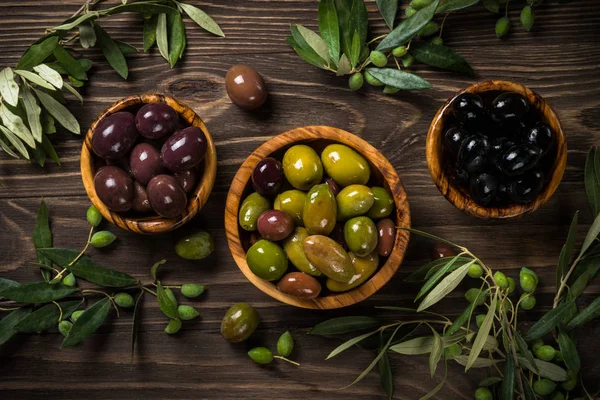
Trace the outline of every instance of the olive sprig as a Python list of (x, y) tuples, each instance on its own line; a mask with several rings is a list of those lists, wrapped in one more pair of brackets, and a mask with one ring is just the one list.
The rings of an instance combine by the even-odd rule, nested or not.
[[(526, 266), (520, 270), (518, 283), (501, 271), (495, 271), (465, 247), (422, 231), (407, 229), (414, 233), (437, 241), (446, 247), (445, 254), (456, 248), (454, 255), (434, 260), (413, 272), (406, 280), (410, 282), (425, 282), (415, 299), (421, 302), (416, 309), (400, 307), (377, 307), (387, 310), (415, 314), (416, 318), (400, 319), (392, 323), (370, 316), (336, 318), (316, 325), (310, 333), (320, 335), (333, 335), (364, 331), (368, 332), (346, 341), (331, 352), (327, 358), (331, 358), (357, 345), (377, 352), (374, 360), (349, 386), (359, 382), (378, 364), (383, 387), (390, 400), (394, 393), (393, 376), (389, 360), (389, 354), (415, 355), (428, 354), (432, 379), (440, 361), (446, 369), (448, 362), (453, 361), (464, 366), (466, 372), (474, 368), (488, 368), (488, 377), (480, 382), (474, 397), (479, 400), (487, 400), (495, 398), (528, 400), (544, 396), (554, 399), (582, 396), (593, 398), (580, 381), (581, 362), (576, 345), (576, 329), (600, 316), (600, 296), (584, 309), (579, 310), (576, 301), (600, 269), (600, 246), (598, 237), (600, 230), (600, 149), (592, 148), (588, 155), (585, 171), (586, 192), (595, 218), (573, 263), (578, 216), (576, 212), (557, 265), (556, 293), (552, 308), (526, 330), (522, 330), (518, 322), (519, 312), (532, 309), (536, 304), (535, 292), (539, 282), (537, 274)], [(430, 307), (442, 300), (468, 277), (480, 282), (464, 294), (470, 305), (455, 320), (429, 311)], [(447, 377), (446, 371), (443, 380), (422, 399), (431, 398), (443, 388)], [(523, 290), (518, 300), (514, 297), (518, 286)]]

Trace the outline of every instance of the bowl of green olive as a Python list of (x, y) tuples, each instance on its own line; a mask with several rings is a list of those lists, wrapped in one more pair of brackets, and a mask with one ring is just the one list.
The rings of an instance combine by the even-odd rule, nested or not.
[(371, 296), (389, 281), (399, 268), (405, 253), (409, 237), (410, 218), (410, 212), (405, 190), (395, 169), (381, 153), (364, 140), (346, 131), (327, 126), (311, 126), (291, 130), (270, 139), (253, 152), (243, 163), (233, 180), (226, 202), (225, 223), (229, 247), (238, 267), (255, 286), (275, 299), (297, 307), (317, 309), (335, 309), (355, 304)]

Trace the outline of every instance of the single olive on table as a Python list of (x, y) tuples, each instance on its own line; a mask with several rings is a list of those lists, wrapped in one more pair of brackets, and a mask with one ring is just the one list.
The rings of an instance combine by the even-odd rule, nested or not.
[(226, 75), (226, 91), (232, 102), (241, 108), (247, 110), (254, 110), (259, 108), (263, 105), (267, 98), (265, 83), (261, 75), (253, 68), (247, 65), (234, 65), (228, 71)]
[(349, 291), (369, 280), (376, 272), (384, 258), (391, 254), (395, 241), (397, 229), (391, 217), (394, 207), (393, 197), (384, 187), (367, 185), (371, 180), (371, 169), (366, 159), (350, 147), (340, 144), (330, 144), (319, 152), (309, 145), (299, 144), (287, 148), (281, 159), (270, 156), (258, 161), (251, 175), (253, 192), (246, 195), (239, 208), (238, 221), (240, 227), (251, 233), (251, 246), (246, 252), (246, 261), (249, 268), (259, 278), (276, 283), (277, 290), (302, 299), (314, 299), (325, 294)]

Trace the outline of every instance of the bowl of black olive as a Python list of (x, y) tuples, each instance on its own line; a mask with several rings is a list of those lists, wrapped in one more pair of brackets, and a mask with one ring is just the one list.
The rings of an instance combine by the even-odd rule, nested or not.
[(566, 165), (566, 140), (559, 118), (549, 104), (538, 94), (522, 85), (507, 81), (493, 80), (472, 85), (451, 97), (437, 112), (429, 128), (426, 145), (426, 154), (429, 171), (440, 192), (456, 207), (473, 216), (484, 219), (499, 219), (516, 218), (535, 211), (551, 197), (561, 181)]
[(158, 94), (141, 94), (121, 99), (106, 109), (92, 124), (88, 131), (82, 148), (80, 164), (84, 187), (92, 203), (108, 221), (124, 229), (137, 233), (146, 234), (166, 232), (176, 229), (192, 219), (207, 201), (215, 182), (217, 161), (214, 142), (203, 121), (192, 109), (174, 98)]

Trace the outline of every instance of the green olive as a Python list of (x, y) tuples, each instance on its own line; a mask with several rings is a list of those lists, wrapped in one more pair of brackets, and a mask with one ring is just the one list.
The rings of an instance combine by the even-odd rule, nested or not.
[(486, 297), (484, 292), (479, 289), (475, 288), (472, 288), (466, 291), (465, 295), (466, 299), (471, 303), (476, 302), (478, 306), (484, 304)]
[(561, 392), (555, 392), (550, 399), (551, 400), (565, 400), (565, 395)]
[(402, 57), (406, 55), (407, 54), (407, 50), (406, 46), (401, 46), (394, 48), (392, 51), (393, 56), (396, 57)]
[(460, 345), (456, 343), (453, 344), (445, 348), (444, 353), (444, 358), (449, 359), (453, 358), (462, 354), (462, 349)]
[(135, 302), (133, 298), (130, 294), (124, 292), (120, 292), (115, 295), (113, 299), (115, 304), (116, 304), (120, 307), (125, 308), (129, 308), (133, 307)]
[(191, 298), (195, 298), (199, 296), (204, 292), (205, 288), (205, 286), (200, 284), (183, 284), (181, 287), (181, 293), (184, 297)]
[(270, 281), (274, 281), (280, 279), (286, 272), (288, 265), (288, 260), (284, 251), (280, 246), (267, 240), (262, 239), (258, 241), (247, 251), (246, 258), (247, 263), (252, 272), (260, 278)]
[(239, 223), (242, 228), (247, 231), (257, 231), (257, 221), (259, 216), (264, 212), (270, 209), (270, 203), (268, 199), (255, 192), (246, 197), (242, 203), (239, 213)]
[(484, 273), (483, 269), (479, 264), (475, 263), (470, 266), (468, 271), (468, 275), (473, 278), (479, 278), (484, 275), (482, 274)]
[(485, 319), (486, 315), (484, 314), (480, 314), (476, 315), (476, 325), (479, 329), (481, 327)]
[(241, 342), (249, 338), (259, 325), (260, 317), (257, 311), (252, 307), (246, 303), (236, 303), (229, 308), (224, 317), (221, 324), (221, 335), (227, 340), (231, 342)]
[(494, 280), (499, 288), (504, 289), (508, 288), (509, 283), (506, 276), (503, 272), (497, 271), (494, 275)]
[(380, 81), (380, 80), (376, 78), (368, 71), (364, 71), (364, 78), (367, 83), (373, 86), (384, 86), (384, 83)]
[(322, 275), (320, 271), (315, 268), (308, 260), (305, 255), (303, 245), (304, 241), (309, 235), (308, 231), (302, 227), (297, 227), (293, 233), (283, 242), (283, 248), (288, 258), (297, 269), (312, 276), (318, 276)]
[(86, 213), (86, 217), (88, 221), (88, 222), (92, 227), (96, 227), (100, 224), (102, 220), (102, 216), (98, 209), (93, 205), (91, 205), (88, 209)]
[(391, 213), (394, 207), (394, 201), (391, 195), (388, 191), (381, 187), (372, 187), (371, 190), (374, 196), (374, 202), (372, 207), (371, 207), (366, 215), (372, 219), (377, 220), (382, 219), (388, 217)]
[(431, 36), (438, 32), (439, 30), (439, 26), (436, 22), (432, 21), (429, 21), (417, 34), (421, 37), (426, 37)]
[(175, 250), (177, 255), (185, 259), (192, 260), (200, 260), (209, 256), (214, 250), (214, 240), (211, 234), (202, 230), (191, 234), (182, 238), (176, 243)]
[(274, 205), (274, 209), (282, 211), (290, 215), (293, 219), (295, 224), (302, 226), (303, 224), (303, 211), (306, 199), (306, 193), (296, 189), (290, 190), (281, 193), (275, 198)]
[(491, 392), (488, 388), (483, 387), (479, 388), (475, 391), (475, 399), (478, 400), (493, 400), (493, 396)]
[(578, 381), (578, 375), (575, 373), (571, 371), (567, 371), (567, 380), (566, 380), (561, 383), (561, 387), (565, 390), (570, 391), (574, 389), (577, 385)]
[(549, 345), (543, 345), (536, 350), (535, 355), (540, 359), (544, 361), (549, 361), (553, 360), (556, 354), (556, 349)]
[(303, 244), (305, 254), (310, 263), (314, 266), (327, 277), (342, 283), (348, 282), (356, 273), (350, 257), (341, 245), (334, 240), (326, 236), (318, 235), (313, 235), (306, 238)]
[(321, 155), (321, 159), (326, 172), (335, 182), (344, 187), (354, 184), (359, 184), (364, 185), (369, 181), (370, 175), (370, 168), (366, 159), (349, 147), (341, 144), (331, 144), (324, 149)]
[(308, 193), (303, 212), (303, 221), (304, 225), (310, 234), (316, 234), (329, 235), (335, 226), (337, 213), (337, 207), (335, 198), (328, 185), (324, 183), (312, 187)]
[(117, 238), (115, 234), (109, 231), (99, 231), (95, 233), (91, 238), (90, 243), (93, 247), (98, 248), (106, 247), (114, 242)]
[(362, 185), (354, 184), (343, 188), (336, 197), (337, 207), (337, 217), (338, 221), (345, 221), (350, 218), (357, 216), (366, 214), (372, 207), (375, 201), (374, 192), (369, 187)]
[(411, 7), (417, 10), (419, 10), (429, 5), (434, 1), (432, 0), (413, 0), (409, 3), (410, 7)]
[(262, 347), (253, 348), (247, 353), (250, 358), (255, 362), (262, 365), (271, 363), (273, 361), (274, 357), (272, 353), (268, 348)]
[(69, 274), (65, 276), (62, 280), (62, 284), (73, 287), (77, 285), (76, 279), (73, 273), (69, 273)]
[(286, 151), (283, 158), (282, 163), (284, 174), (289, 183), (295, 188), (304, 191), (308, 190), (314, 185), (320, 182), (323, 176), (323, 166), (315, 150), (308, 146), (304, 145), (295, 145)]
[(520, 285), (524, 291), (530, 293), (534, 292), (539, 282), (539, 279), (536, 273), (529, 268), (523, 267), (520, 272)]
[(363, 76), (361, 72), (357, 72), (350, 76), (349, 81), (349, 87), (352, 91), (356, 91), (362, 88), (363, 84), (364, 84), (364, 80)]
[(354, 276), (346, 283), (339, 282), (332, 279), (327, 279), (326, 284), (327, 288), (333, 292), (344, 292), (352, 289), (360, 285), (369, 279), (374, 274), (378, 267), (379, 263), (379, 258), (378, 253), (374, 252), (365, 257), (357, 257), (353, 252), (348, 253), (356, 272)]
[(179, 305), (177, 309), (178, 315), (181, 320), (191, 320), (199, 316), (200, 314), (194, 307), (187, 305)]
[(553, 392), (556, 387), (556, 384), (552, 381), (548, 379), (540, 379), (533, 382), (533, 388), (535, 392), (535, 393), (544, 396), (548, 395)]
[(277, 342), (277, 351), (281, 356), (286, 357), (290, 356), (293, 350), (294, 346), (294, 341), (289, 331), (285, 331), (279, 338)]
[(371, 63), (377, 67), (384, 67), (387, 63), (387, 58), (385, 54), (379, 51), (375, 50), (374, 50), (370, 52), (370, 56), (369, 56)]
[(344, 237), (350, 251), (354, 252), (358, 257), (363, 257), (371, 253), (376, 248), (378, 240), (378, 235), (376, 227), (373, 221), (367, 217), (355, 217), (346, 222), (344, 229)]
[(71, 314), (70, 318), (72, 322), (76, 322), (79, 317), (86, 311), (84, 310), (76, 310)]
[(509, 294), (513, 293), (516, 289), (516, 283), (514, 279), (510, 277), (507, 278), (508, 282), (508, 286), (507, 293)]
[(496, 34), (498, 38), (500, 38), (504, 36), (509, 32), (510, 28), (510, 20), (505, 16), (497, 20), (497, 22), (495, 28)]
[(544, 345), (544, 343), (543, 339), (539, 338), (538, 337), (531, 345), (532, 351), (535, 353), (540, 348)]
[(74, 324), (69, 321), (64, 320), (59, 322), (58, 327), (59, 331), (62, 335), (66, 337), (70, 331), (73, 325)]

